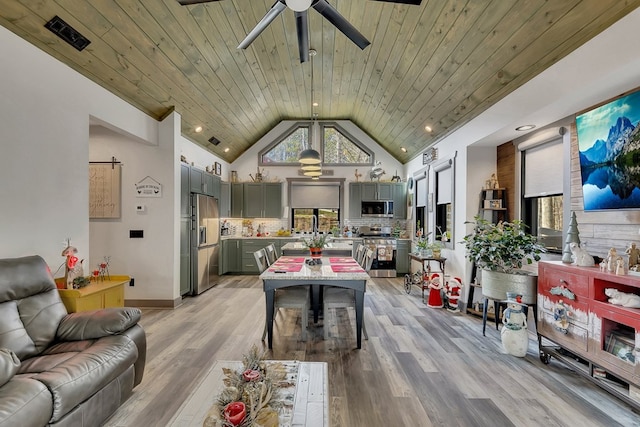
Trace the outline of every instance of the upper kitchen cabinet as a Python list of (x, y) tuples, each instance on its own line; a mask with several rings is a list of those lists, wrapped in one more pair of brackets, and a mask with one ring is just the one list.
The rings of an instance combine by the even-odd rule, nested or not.
[(365, 201), (382, 200), (393, 200), (393, 183), (385, 183), (369, 182), (367, 183), (355, 183), (361, 185), (361, 200)]
[(180, 213), (182, 217), (188, 216), (189, 218), (191, 215), (190, 188), (190, 167), (185, 164), (181, 164), (181, 178), (180, 182), (181, 187), (180, 196)]
[(394, 218), (399, 219), (406, 219), (407, 210), (406, 201), (406, 183), (392, 183), (388, 182), (384, 183), (370, 182), (351, 182), (349, 185), (349, 218), (361, 218), (361, 205), (363, 201), (394, 201)]
[(282, 215), (282, 183), (244, 183), (243, 206), (242, 218), (280, 218)]
[(204, 194), (207, 195), (212, 196), (218, 199), (220, 198), (220, 178), (208, 172), (202, 170), (192, 166), (190, 168), (190, 189), (192, 193)]
[(406, 183), (392, 183), (393, 189), (393, 196), (392, 198), (394, 202), (394, 219), (407, 219), (407, 192)]
[(221, 182), (220, 187), (219, 209), (219, 213), (221, 218), (227, 218), (231, 217), (231, 183), (225, 182)]
[(237, 183), (233, 182), (235, 183), (231, 183), (231, 217), (236, 218), (243, 218), (244, 192), (244, 183)]

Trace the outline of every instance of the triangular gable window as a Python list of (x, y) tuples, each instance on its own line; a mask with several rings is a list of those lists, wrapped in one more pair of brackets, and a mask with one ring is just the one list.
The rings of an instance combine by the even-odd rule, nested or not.
[(362, 146), (354, 142), (354, 138), (350, 137), (345, 131), (341, 129), (336, 125), (322, 125), (323, 151), (324, 163), (332, 165), (369, 165), (373, 164), (373, 154)]
[(283, 136), (260, 153), (260, 164), (266, 165), (283, 164), (297, 164), (299, 155), (303, 150), (309, 148), (310, 144), (309, 138), (310, 136), (310, 127), (308, 123), (303, 125), (297, 125), (284, 134)]

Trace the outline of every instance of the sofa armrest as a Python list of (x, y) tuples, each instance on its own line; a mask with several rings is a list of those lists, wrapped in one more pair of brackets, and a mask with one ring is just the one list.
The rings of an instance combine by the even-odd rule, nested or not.
[(58, 326), (56, 337), (62, 341), (75, 341), (100, 338), (105, 336), (118, 334), (137, 324), (141, 316), (141, 312), (139, 308), (117, 307), (85, 312), (71, 313), (64, 317)]
[(8, 349), (4, 348), (0, 348), (0, 387), (10, 381), (18, 370), (21, 364), (20, 360), (14, 352)]

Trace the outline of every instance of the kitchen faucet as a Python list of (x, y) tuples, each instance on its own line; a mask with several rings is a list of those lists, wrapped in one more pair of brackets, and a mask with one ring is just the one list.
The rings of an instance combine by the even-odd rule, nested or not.
[(312, 215), (312, 232), (314, 237), (317, 237), (318, 231), (318, 219), (316, 215)]

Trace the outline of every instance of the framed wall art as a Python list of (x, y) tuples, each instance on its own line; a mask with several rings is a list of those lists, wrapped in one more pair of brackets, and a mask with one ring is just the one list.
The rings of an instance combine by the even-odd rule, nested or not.
[(217, 162), (215, 162), (215, 167), (214, 171), (215, 175), (220, 176), (221, 176), (221, 164)]

